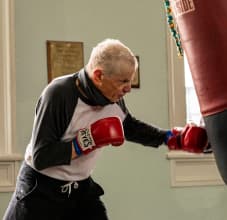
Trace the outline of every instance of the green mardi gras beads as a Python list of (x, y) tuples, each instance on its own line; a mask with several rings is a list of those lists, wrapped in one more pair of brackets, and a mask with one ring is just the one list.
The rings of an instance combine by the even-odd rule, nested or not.
[(172, 15), (172, 11), (171, 9), (169, 0), (164, 0), (164, 2), (166, 13), (167, 21), (171, 34), (173, 37), (175, 41), (178, 53), (178, 56), (182, 57), (183, 55), (183, 51), (181, 42), (179, 33), (178, 32), (176, 28), (175, 27), (174, 20)]

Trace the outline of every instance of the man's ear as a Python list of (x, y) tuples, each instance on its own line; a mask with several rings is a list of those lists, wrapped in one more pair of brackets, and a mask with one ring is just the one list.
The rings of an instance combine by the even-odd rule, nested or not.
[(95, 85), (101, 85), (103, 76), (102, 70), (98, 69), (96, 69), (95, 71), (94, 69), (93, 76), (93, 81)]

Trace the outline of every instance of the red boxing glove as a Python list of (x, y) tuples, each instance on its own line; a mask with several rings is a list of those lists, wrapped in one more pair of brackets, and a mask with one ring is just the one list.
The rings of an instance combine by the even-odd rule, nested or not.
[(183, 129), (182, 127), (175, 127), (171, 130), (171, 134), (168, 140), (167, 139), (167, 143), (169, 150), (180, 150), (182, 149), (181, 142), (181, 133)]
[(205, 150), (208, 145), (208, 139), (207, 134), (205, 128), (192, 124), (188, 124), (183, 128), (179, 128), (177, 129), (175, 128), (172, 130), (173, 136), (169, 138), (167, 144), (170, 150), (182, 150), (194, 153), (201, 153)]
[(88, 127), (86, 128), (80, 129), (77, 134), (75, 139), (73, 140), (74, 148), (77, 154), (77, 155), (86, 154), (96, 149), (110, 144), (114, 146), (119, 146), (123, 144), (124, 142), (124, 134), (122, 125), (121, 120), (117, 117), (109, 117), (107, 118), (101, 119), (95, 122)]

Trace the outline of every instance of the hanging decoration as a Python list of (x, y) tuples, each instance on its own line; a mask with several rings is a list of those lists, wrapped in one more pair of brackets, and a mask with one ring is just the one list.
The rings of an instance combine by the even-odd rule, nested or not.
[(166, 13), (167, 22), (172, 36), (173, 36), (174, 39), (176, 44), (178, 55), (180, 57), (184, 56), (183, 55), (183, 50), (180, 37), (179, 30), (178, 32), (177, 27), (174, 21), (173, 15), (172, 14), (172, 10), (170, 5), (170, 1), (168, 0), (164, 0), (164, 2)]

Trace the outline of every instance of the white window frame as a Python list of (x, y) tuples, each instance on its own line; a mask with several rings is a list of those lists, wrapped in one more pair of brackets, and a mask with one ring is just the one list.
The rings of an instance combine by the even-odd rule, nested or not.
[[(215, 160), (213, 154), (195, 154), (179, 151), (171, 151), (167, 153), (167, 158), (170, 162), (171, 182), (171, 186), (175, 187), (190, 186), (215, 185), (222, 185), (224, 184), (217, 169)], [(179, 57), (178, 57), (175, 43), (172, 38), (168, 29), (167, 30), (167, 52), (169, 89), (169, 123), (170, 127), (179, 126), (184, 127), (186, 123), (186, 101), (185, 90), (184, 67), (184, 59)]]
[(16, 125), (15, 123), (16, 119), (16, 107), (15, 88), (16, 83), (15, 70), (15, 50), (14, 39), (15, 35), (14, 30), (14, 0), (0, 0), (0, 104), (1, 108), (0, 115), (0, 192), (8, 192), (14, 190), (16, 179), (16, 177), (22, 156), (15, 153), (16, 139), (16, 131), (15, 133)]

